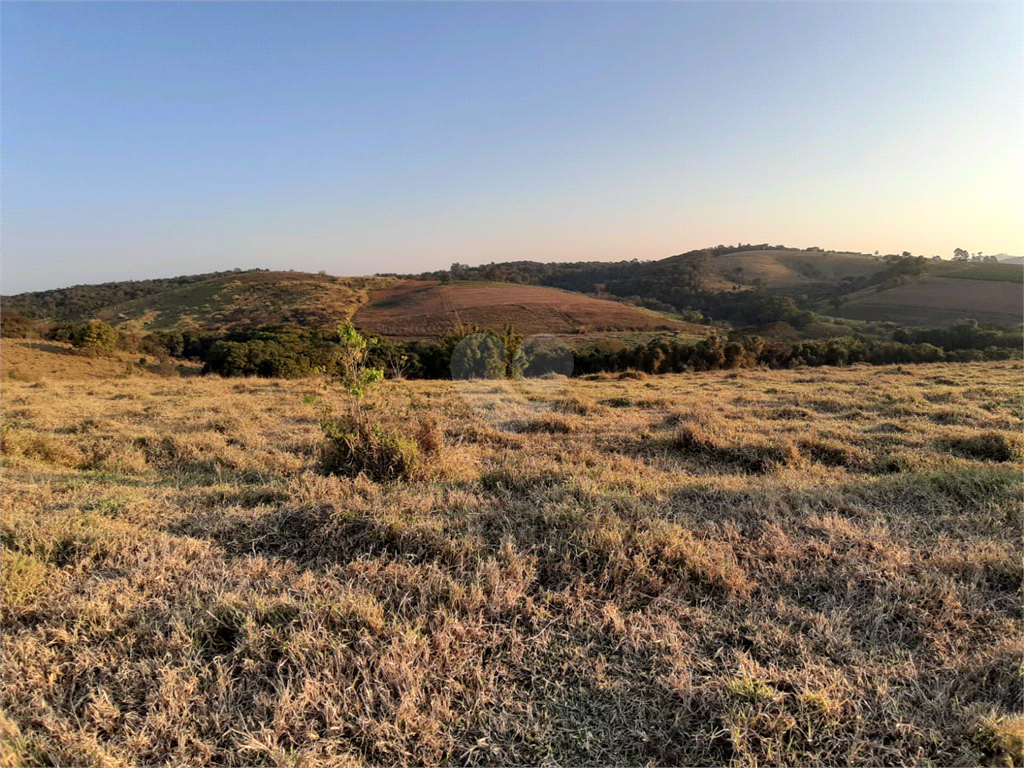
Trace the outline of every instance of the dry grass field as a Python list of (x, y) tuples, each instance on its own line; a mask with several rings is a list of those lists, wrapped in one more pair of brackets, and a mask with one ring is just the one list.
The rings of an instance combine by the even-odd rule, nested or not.
[(372, 333), (401, 338), (430, 338), (453, 332), (461, 325), (500, 328), (509, 322), (521, 333), (577, 334), (591, 332), (677, 330), (700, 336), (706, 335), (707, 328), (674, 320), (658, 313), (612, 301), (599, 299), (547, 287), (492, 283), (460, 283), (449, 285), (424, 281), (408, 281), (370, 293), (370, 300), (357, 311), (353, 321), (360, 327)]
[(368, 298), (370, 291), (391, 284), (391, 278), (360, 277), (348, 278), (298, 272), (265, 272), (253, 271), (213, 279), (167, 290), (154, 295), (119, 303), (96, 312), (98, 318), (134, 332), (195, 327), (205, 330), (219, 330), (240, 325), (259, 325), (293, 323), (314, 327), (329, 327), (348, 320)]
[(887, 321), (908, 325), (936, 326), (947, 325), (969, 318), (979, 322), (1013, 326), (1019, 325), (1024, 317), (1024, 293), (1020, 282), (997, 279), (925, 277), (908, 284), (878, 292), (871, 290), (858, 295), (855, 300), (843, 305), (835, 314), (853, 319)]
[(146, 373), (161, 375), (196, 375), (202, 371), (202, 365), (197, 363), (171, 360), (160, 361), (156, 357), (122, 351), (91, 355), (66, 343), (35, 339), (12, 339), (2, 338), (0, 342), (0, 376), (5, 381), (37, 382), (41, 380), (72, 380), (125, 378)]
[(1020, 765), (1022, 718), (1022, 365), (1013, 362), (554, 380), (525, 395), (490, 382), (464, 393), (451, 382), (383, 382), (368, 396), (372, 414), (389, 425), (429, 432), (440, 445), (414, 481), (383, 484), (319, 474), (323, 414), (344, 408), (342, 398), (322, 382), (139, 376), (81, 381), (4, 381), (2, 396), (2, 765), (515, 765)]
[(834, 283), (844, 278), (867, 277), (885, 268), (886, 264), (876, 257), (864, 254), (850, 253), (822, 253), (799, 250), (754, 250), (713, 256), (709, 264), (710, 272), (704, 282), (705, 290), (730, 290), (734, 284), (753, 285), (756, 279), (767, 288), (793, 287), (822, 282)]

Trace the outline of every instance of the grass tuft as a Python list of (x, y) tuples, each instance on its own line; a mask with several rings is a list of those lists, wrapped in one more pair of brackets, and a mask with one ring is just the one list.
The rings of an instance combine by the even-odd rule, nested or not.
[(948, 436), (939, 439), (938, 443), (942, 448), (958, 455), (977, 460), (999, 462), (1019, 462), (1024, 460), (1024, 438), (1018, 433), (987, 431), (982, 433)]

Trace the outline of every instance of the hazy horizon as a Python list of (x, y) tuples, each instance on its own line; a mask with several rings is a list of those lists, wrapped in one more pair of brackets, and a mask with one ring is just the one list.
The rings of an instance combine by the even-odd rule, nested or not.
[(6, 2), (0, 20), (3, 108), (2, 293), (257, 267), (348, 275), (435, 270), (456, 262), (656, 259), (717, 244), (768, 243), (846, 251), (952, 256), (953, 249), (1024, 254), (1024, 85), (1021, 40), (1024, 7), (1017, 3), (525, 4), (202, 3), (80, 4)]

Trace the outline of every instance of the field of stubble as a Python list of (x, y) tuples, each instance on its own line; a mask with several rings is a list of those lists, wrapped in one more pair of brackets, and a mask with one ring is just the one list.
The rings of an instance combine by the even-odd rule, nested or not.
[(385, 382), (368, 399), (375, 417), (400, 428), (431, 428), (442, 441), (415, 481), (385, 485), (318, 474), (322, 418), (344, 401), (321, 382), (137, 376), (99, 381), (5, 381), (2, 396), (2, 765), (346, 765), (451, 764), (1020, 765), (1022, 719), (1022, 366), (1011, 363), (698, 374), (647, 378), (555, 381), (525, 397), (490, 387), (463, 394), (450, 382)]

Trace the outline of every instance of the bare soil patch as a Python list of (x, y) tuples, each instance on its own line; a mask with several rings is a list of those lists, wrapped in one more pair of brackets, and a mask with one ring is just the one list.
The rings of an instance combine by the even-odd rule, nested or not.
[(459, 283), (444, 285), (434, 282), (408, 281), (396, 286), (372, 292), (368, 303), (355, 312), (354, 323), (367, 331), (391, 337), (412, 338), (432, 337), (455, 331), (460, 325), (499, 328), (510, 322), (519, 332), (530, 334), (542, 333), (565, 334), (610, 331), (693, 331), (693, 326), (656, 313), (618, 303), (545, 287), (498, 284)]

